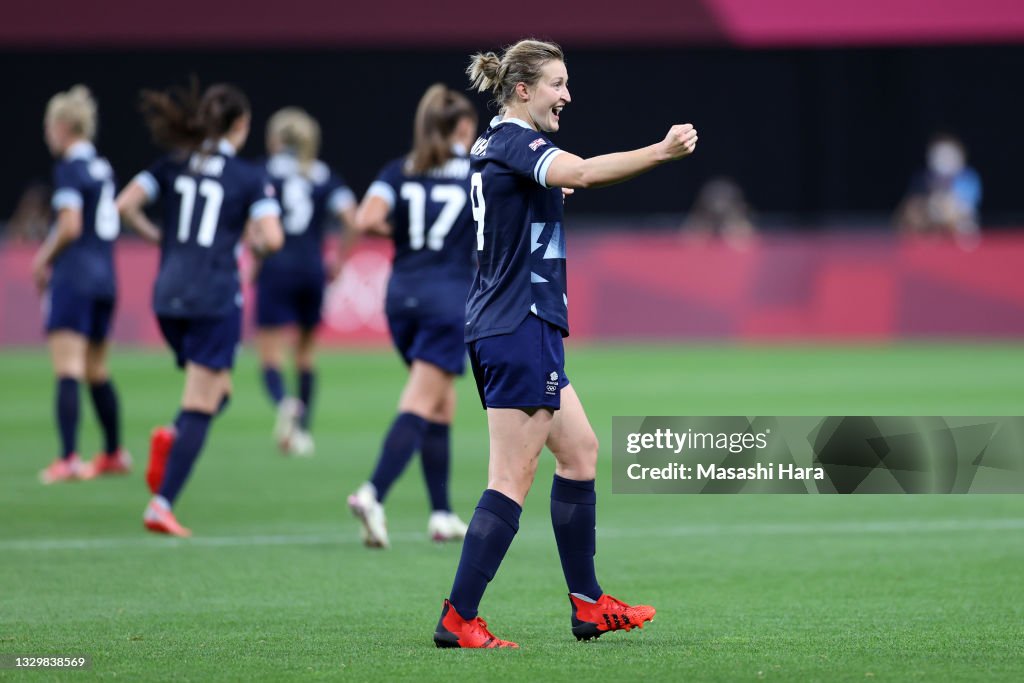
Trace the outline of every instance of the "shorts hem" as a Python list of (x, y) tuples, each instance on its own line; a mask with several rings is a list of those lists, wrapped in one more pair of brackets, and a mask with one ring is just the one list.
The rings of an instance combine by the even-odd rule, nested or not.
[(537, 409), (542, 408), (547, 408), (555, 411), (560, 410), (560, 405), (540, 404), (536, 403), (520, 404), (511, 404), (497, 405), (484, 403), (484, 408), (507, 409), (528, 409), (533, 408)]

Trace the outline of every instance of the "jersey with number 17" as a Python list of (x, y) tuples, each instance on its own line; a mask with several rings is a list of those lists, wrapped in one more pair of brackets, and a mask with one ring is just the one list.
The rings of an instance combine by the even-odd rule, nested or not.
[(236, 158), (232, 147), (223, 140), (217, 148), (185, 155), (172, 154), (162, 158), (135, 178), (151, 199), (162, 198), (163, 232), (160, 270), (154, 289), (153, 304), (156, 315), (182, 318), (217, 317), (229, 314), (242, 305), (236, 255), (236, 248), (244, 232), (247, 221), (269, 215), (281, 215), (273, 186), (263, 166)]
[(367, 196), (378, 196), (388, 204), (395, 251), (386, 302), (388, 315), (411, 313), (426, 317), (464, 317), (467, 292), (474, 270), (474, 225), (468, 200), (470, 165), (467, 156), (459, 155), (423, 173), (410, 173), (407, 158), (399, 158), (385, 165), (367, 192)]

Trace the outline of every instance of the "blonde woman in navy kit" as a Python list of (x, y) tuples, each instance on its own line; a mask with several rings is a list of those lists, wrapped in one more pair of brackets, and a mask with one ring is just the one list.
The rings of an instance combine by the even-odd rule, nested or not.
[(498, 54), (475, 54), (467, 71), (474, 88), (494, 93), (502, 111), (471, 149), (471, 199), (477, 227), (478, 270), (467, 304), (466, 339), (477, 385), (488, 416), (490, 451), (488, 483), (470, 523), (450, 596), (445, 602), (434, 636), (437, 647), (519, 647), (494, 636), (477, 614), (479, 602), (518, 530), (521, 507), (531, 487), (542, 447), (547, 446), (558, 462), (551, 492), (551, 517), (557, 547), (570, 595), (572, 633), (579, 639), (591, 639), (611, 630), (630, 630), (654, 618), (653, 606), (630, 606), (604, 593), (595, 576), (595, 482), (598, 442), (578, 396), (565, 374), (562, 338), (569, 334), (562, 190), (605, 186), (620, 182), (692, 153), (698, 139), (693, 125), (674, 125), (662, 141), (641, 149), (584, 159), (559, 149), (547, 135), (558, 131), (563, 108), (571, 101), (563, 53), (556, 44), (525, 39)]
[[(116, 178), (108, 161), (100, 156), (92, 143), (97, 127), (97, 104), (87, 88), (78, 84), (67, 91), (55, 94), (48, 103), (44, 121), (46, 143), (55, 158), (53, 208), (57, 215), (55, 226), (36, 254), (33, 264), (33, 276), (38, 288), (46, 293), (46, 330), (57, 383), (56, 414), (62, 449), (61, 456), (39, 474), (42, 483), (47, 484), (128, 472), (132, 461), (121, 445), (119, 401), (107, 367), (108, 338), (116, 304), (116, 282), (112, 246), (120, 231), (120, 224), (114, 202)], [(79, 383), (87, 380), (92, 401), (104, 435), (105, 449), (89, 463), (82, 463), (77, 453), (79, 410)]]

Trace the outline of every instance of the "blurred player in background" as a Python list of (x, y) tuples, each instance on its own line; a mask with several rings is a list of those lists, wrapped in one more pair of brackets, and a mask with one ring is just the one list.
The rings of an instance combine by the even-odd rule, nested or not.
[(474, 56), (467, 71), (474, 89), (493, 92), (502, 112), (472, 147), (471, 199), (477, 227), (478, 268), (467, 304), (466, 340), (479, 392), (487, 411), (490, 442), (489, 481), (471, 520), (449, 600), (445, 600), (434, 637), (437, 647), (519, 647), (514, 643), (496, 638), (477, 614), (480, 601), (518, 530), (521, 507), (532, 484), (540, 452), (546, 444), (557, 459), (550, 508), (556, 545), (570, 593), (572, 633), (579, 639), (590, 639), (609, 631), (636, 627), (653, 618), (655, 610), (648, 606), (630, 606), (602, 592), (594, 568), (596, 511), (595, 482), (598, 442), (581, 403), (564, 370), (563, 337), (568, 335), (565, 244), (562, 188), (598, 187), (620, 182), (692, 153), (698, 137), (692, 125), (674, 125), (662, 141), (642, 149), (584, 159), (556, 148), (547, 135), (558, 131), (563, 108), (571, 101), (562, 50), (555, 44), (525, 39), (507, 49), (501, 57), (491, 52)]
[[(342, 178), (317, 158), (320, 141), (320, 127), (316, 120), (303, 110), (291, 107), (276, 112), (268, 122), (266, 140), (269, 159), (266, 165), (281, 204), (285, 243), (280, 251), (258, 262), (256, 312), (256, 345), (261, 358), (264, 385), (277, 411), (275, 437), (283, 452), (302, 456), (311, 455), (314, 449), (310, 426), (315, 380), (314, 355), (315, 334), (320, 323), (324, 289), (328, 275), (325, 269), (323, 250), (324, 232), (330, 219), (339, 220), (343, 228), (341, 248), (328, 262), (331, 281), (339, 274), (344, 251), (353, 234), (356, 200)], [(292, 325), (299, 327), (294, 353), (297, 376), (297, 398), (286, 396), (282, 374), (282, 367)]]
[(455, 412), (454, 378), (465, 371), (465, 303), (474, 268), (472, 212), (468, 201), (469, 171), (468, 148), (477, 134), (477, 113), (467, 98), (441, 84), (434, 84), (421, 98), (415, 117), (413, 151), (387, 164), (367, 191), (357, 215), (357, 229), (364, 233), (390, 234), (396, 248), (386, 301), (386, 312), (393, 342), (410, 372), (399, 400), (398, 413), (386, 434), (373, 476), (347, 499), (351, 511), (361, 522), (364, 543), (371, 547), (389, 547), (383, 500), (418, 449), (432, 507), (427, 533), (437, 542), (464, 538), (466, 525), (451, 509), (449, 499), (450, 426)]
[(741, 187), (733, 179), (726, 177), (717, 177), (706, 182), (698, 192), (697, 198), (684, 223), (684, 235), (691, 240), (702, 242), (715, 238), (721, 239), (731, 246), (738, 248), (749, 246), (757, 233), (752, 217), (752, 212)]
[[(249, 224), (247, 239), (254, 250), (263, 254), (279, 249), (283, 241), (279, 206), (265, 169), (235, 156), (248, 137), (251, 116), (248, 98), (236, 87), (223, 84), (212, 85), (200, 96), (197, 82), (189, 89), (173, 88), (163, 92), (143, 91), (141, 108), (155, 142), (169, 152), (145, 171), (139, 173), (117, 198), (117, 206), (125, 221), (148, 237), (161, 239), (161, 266), (154, 288), (153, 303), (162, 334), (175, 354), (177, 364), (186, 371), (180, 410), (171, 428), (154, 429), (147, 480), (154, 495), (144, 512), (144, 524), (150, 531), (188, 537), (191, 532), (179, 524), (171, 509), (203, 447), (213, 417), (225, 409), (231, 392), (230, 373), (241, 334), (241, 295), (235, 249)], [(160, 198), (164, 228), (162, 233), (147, 220), (142, 207)]]
[(967, 159), (965, 146), (959, 138), (947, 133), (940, 133), (932, 139), (927, 150), (925, 168), (913, 177), (908, 193), (898, 209), (896, 218), (899, 228), (907, 233), (945, 235), (968, 241), (977, 236), (979, 211), (982, 193), (981, 181), (977, 172), (966, 163)]
[[(39, 474), (43, 484), (128, 472), (131, 458), (121, 447), (118, 397), (107, 370), (108, 336), (115, 306), (116, 286), (112, 244), (119, 234), (120, 223), (114, 203), (115, 178), (108, 160), (98, 156), (92, 141), (97, 129), (97, 105), (86, 86), (77, 85), (52, 97), (47, 106), (44, 123), (46, 144), (55, 157), (53, 207), (56, 214), (55, 225), (33, 260), (33, 276), (40, 291), (47, 293), (46, 330), (57, 383), (56, 414), (61, 444), (61, 456)], [(89, 383), (92, 400), (103, 431), (104, 450), (86, 466), (76, 453), (79, 416), (79, 384), (84, 378)]]

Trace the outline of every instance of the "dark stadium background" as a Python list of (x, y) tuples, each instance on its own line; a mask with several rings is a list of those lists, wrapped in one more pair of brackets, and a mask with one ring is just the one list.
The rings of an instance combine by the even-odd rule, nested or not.
[[(668, 222), (687, 211), (702, 180), (721, 173), (735, 177), (768, 227), (817, 229), (837, 226), (882, 227), (923, 161), (925, 141), (939, 129), (960, 134), (984, 183), (983, 220), (988, 227), (1024, 224), (1019, 165), (1024, 146), (1018, 127), (1023, 119), (1024, 12), (1001, 0), (933, 4), (918, 12), (913, 1), (816, 3), (800, 0), (760, 3), (750, 0), (651, 0), (598, 11), (586, 1), (519, 3), (514, 11), (461, 0), (421, 4), (390, 0), (369, 4), (302, 0), (285, 4), (261, 0), (240, 5), (189, 0), (171, 5), (108, 0), (98, 3), (19, 3), (6, 9), (0, 32), (0, 64), (6, 95), (0, 122), (8, 133), (0, 175), (0, 219), (9, 215), (27, 180), (48, 178), (49, 161), (41, 139), (41, 114), (49, 95), (78, 81), (93, 87), (101, 107), (100, 147), (125, 180), (155, 155), (134, 107), (138, 89), (182, 82), (193, 72), (208, 83), (222, 79), (240, 84), (253, 99), (256, 132), (244, 153), (262, 154), (262, 128), (268, 114), (280, 106), (295, 104), (308, 108), (324, 124), (324, 157), (341, 170), (361, 193), (383, 160), (405, 152), (410, 140), (410, 112), (423, 89), (434, 80), (465, 88), (462, 72), (471, 51), (497, 48), (529, 33), (562, 41), (567, 51), (573, 97), (558, 144), (584, 155), (648, 144), (660, 138), (670, 122), (693, 121), (701, 131), (701, 153), (678, 167), (617, 188), (582, 194), (572, 202), (576, 220), (659, 214)], [(475, 98), (485, 116), (486, 97)]]

